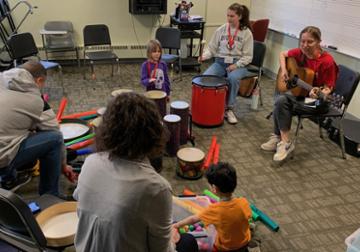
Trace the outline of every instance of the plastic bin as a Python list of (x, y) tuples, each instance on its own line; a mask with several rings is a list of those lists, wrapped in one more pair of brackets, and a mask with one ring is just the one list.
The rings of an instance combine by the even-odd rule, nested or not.
[[(193, 197), (173, 197), (173, 213), (172, 217), (174, 222), (177, 222), (187, 217), (192, 215), (211, 204), (210, 200), (205, 196), (197, 196)], [(216, 233), (214, 226), (210, 226), (204, 230), (206, 231), (194, 232), (187, 232), (193, 235), (196, 239), (199, 247), (199, 252), (211, 252), (214, 244)]]
[(360, 228), (358, 229), (348, 237), (345, 240), (346, 246), (347, 244), (347, 252), (360, 252)]

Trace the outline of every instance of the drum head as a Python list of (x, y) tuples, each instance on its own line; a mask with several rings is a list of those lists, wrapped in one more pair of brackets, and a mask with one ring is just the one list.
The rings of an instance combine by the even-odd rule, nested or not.
[(178, 109), (185, 109), (189, 108), (189, 104), (187, 102), (183, 101), (175, 101), (171, 103), (170, 106), (171, 108)]
[(114, 97), (117, 97), (115, 96), (119, 95), (123, 93), (126, 93), (133, 92), (133, 90), (129, 89), (119, 89), (112, 91), (111, 95)]
[(86, 121), (79, 119), (62, 119), (60, 123), (60, 131), (62, 132), (63, 136), (65, 142), (71, 141), (80, 137), (87, 135), (90, 131), (90, 127), (88, 126)]
[(158, 90), (150, 90), (152, 91), (147, 91), (145, 94), (145, 96), (151, 99), (162, 99), (166, 97), (167, 96), (166, 92)]
[(106, 111), (106, 107), (102, 107), (98, 109), (97, 112), (98, 115), (104, 115), (105, 111)]
[(167, 122), (173, 123), (178, 122), (181, 120), (181, 117), (177, 115), (173, 114), (169, 114), (169, 115), (164, 116), (163, 120)]
[(45, 209), (37, 215), (36, 219), (47, 240), (47, 245), (55, 247), (65, 246), (73, 244), (74, 238), (77, 228), (78, 222), (78, 218), (76, 210), (77, 208), (77, 202), (63, 202), (51, 206)]
[(205, 156), (204, 152), (197, 148), (191, 147), (181, 148), (177, 153), (177, 157), (182, 160), (188, 162), (197, 162), (203, 160)]
[(202, 87), (217, 88), (222, 87), (227, 85), (227, 82), (225, 78), (214, 75), (198, 75), (200, 76), (196, 76), (192, 79), (192, 83), (195, 85), (201, 86)]

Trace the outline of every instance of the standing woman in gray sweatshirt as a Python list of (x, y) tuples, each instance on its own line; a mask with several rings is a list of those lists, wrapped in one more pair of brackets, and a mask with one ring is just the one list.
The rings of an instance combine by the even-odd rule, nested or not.
[(204, 73), (204, 75), (214, 75), (227, 77), (229, 86), (227, 105), (227, 110), (225, 115), (229, 123), (233, 124), (237, 124), (237, 118), (233, 112), (239, 87), (240, 81), (247, 73), (245, 66), (251, 63), (253, 56), (253, 38), (250, 26), (249, 15), (249, 9), (245, 6), (234, 2), (227, 10), (227, 23), (222, 25), (216, 30), (203, 54), (199, 59), (199, 62), (215, 57), (215, 61)]

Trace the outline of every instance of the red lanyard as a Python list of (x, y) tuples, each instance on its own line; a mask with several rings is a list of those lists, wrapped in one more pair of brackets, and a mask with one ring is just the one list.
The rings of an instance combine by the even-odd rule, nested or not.
[(153, 80), (156, 76), (156, 71), (158, 67), (158, 63), (155, 63), (155, 64), (152, 76), (151, 77), (151, 72), (150, 63), (148, 60), (147, 65), (147, 67), (149, 78), (153, 78)]
[(228, 24), (228, 45), (230, 50), (234, 49), (233, 48), (234, 42), (235, 37), (236, 37), (239, 30), (240, 29), (236, 29), (236, 30), (233, 36), (231, 36), (230, 28), (230, 24)]

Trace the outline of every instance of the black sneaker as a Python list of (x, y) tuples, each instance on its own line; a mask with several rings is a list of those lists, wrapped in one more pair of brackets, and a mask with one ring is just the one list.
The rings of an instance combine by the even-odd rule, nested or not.
[(28, 172), (18, 172), (17, 175), (16, 179), (12, 180), (2, 181), (1, 183), (1, 187), (4, 189), (14, 192), (22, 186), (30, 182), (31, 178), (31, 174)]

